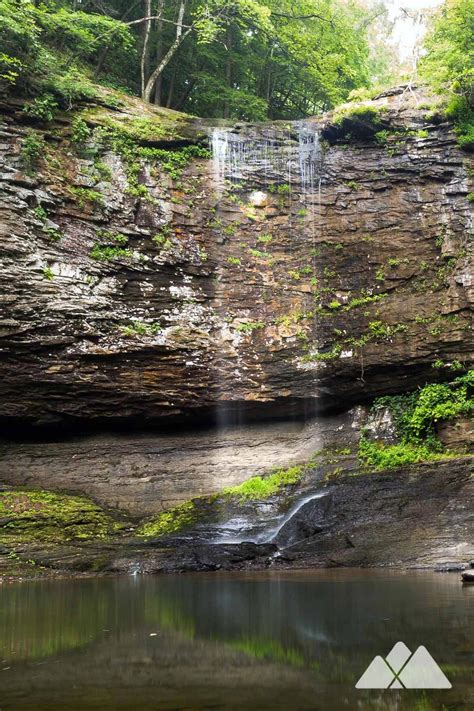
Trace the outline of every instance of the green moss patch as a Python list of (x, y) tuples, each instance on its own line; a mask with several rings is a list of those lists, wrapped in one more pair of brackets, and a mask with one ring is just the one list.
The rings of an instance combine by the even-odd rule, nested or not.
[(8, 544), (18, 542), (40, 541), (45, 542), (63, 542), (73, 540), (103, 539), (112, 535), (120, 526), (97, 505), (87, 498), (44, 491), (20, 490), (0, 492), (0, 543)]
[(192, 525), (196, 520), (198, 512), (196, 501), (189, 501), (172, 508), (160, 514), (156, 517), (141, 526), (136, 532), (138, 536), (151, 537), (157, 537), (175, 533)]
[(136, 532), (138, 536), (151, 537), (157, 537), (173, 534), (189, 528), (209, 515), (210, 507), (215, 507), (214, 511), (218, 510), (220, 505), (228, 503), (232, 500), (242, 503), (266, 499), (281, 492), (285, 487), (297, 484), (302, 478), (305, 470), (305, 466), (294, 466), (287, 469), (278, 469), (266, 476), (255, 476), (237, 486), (227, 488), (210, 497), (202, 497), (191, 500), (165, 511), (142, 525)]
[(222, 493), (223, 497), (234, 497), (243, 500), (259, 500), (268, 498), (279, 493), (284, 487), (293, 485), (299, 482), (302, 478), (304, 471), (304, 466), (294, 466), (287, 469), (278, 469), (267, 476), (255, 476), (237, 486), (224, 489)]

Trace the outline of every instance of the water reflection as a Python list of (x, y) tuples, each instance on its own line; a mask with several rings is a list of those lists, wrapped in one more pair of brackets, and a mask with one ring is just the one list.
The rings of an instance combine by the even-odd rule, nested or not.
[[(28, 583), (0, 588), (0, 709), (166, 709), (177, 708), (334, 709), (442, 709), (473, 709), (473, 589), (461, 587), (457, 576), (346, 571), (323, 571), (312, 574), (279, 574), (252, 576), (193, 576)], [(452, 679), (453, 690), (423, 693), (409, 691), (355, 692), (354, 684), (375, 653), (385, 655), (397, 640), (402, 640), (412, 649), (424, 643)]]

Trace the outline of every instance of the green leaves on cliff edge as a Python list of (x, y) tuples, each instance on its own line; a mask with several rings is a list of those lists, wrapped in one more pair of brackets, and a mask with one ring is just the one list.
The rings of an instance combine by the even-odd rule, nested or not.
[(445, 450), (436, 433), (436, 423), (443, 421), (451, 421), (461, 416), (470, 416), (474, 411), (474, 368), (449, 383), (436, 383), (426, 385), (417, 391), (403, 395), (381, 397), (376, 400), (373, 407), (375, 411), (386, 408), (390, 410), (400, 442), (391, 446), (370, 440), (365, 436), (360, 437), (359, 458), (363, 464), (380, 469), (384, 469), (417, 462), (441, 459), (457, 454)]
[(427, 53), (420, 66), (421, 75), (431, 83), (437, 92), (448, 97), (447, 115), (455, 121), (459, 144), (464, 148), (474, 151), (474, 0), (447, 0), (437, 12), (430, 32), (425, 42)]

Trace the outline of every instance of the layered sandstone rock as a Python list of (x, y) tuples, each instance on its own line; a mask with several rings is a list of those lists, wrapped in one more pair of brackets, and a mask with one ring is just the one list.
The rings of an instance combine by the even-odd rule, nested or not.
[(119, 151), (104, 147), (98, 129), (143, 118), (143, 106), (131, 100), (121, 107), (84, 107), (83, 118), (94, 133), (89, 142), (90, 155), (78, 152), (71, 140), (71, 114), (51, 124), (32, 127), (46, 139), (45, 156), (28, 176), (20, 152), (31, 126), (17, 104), (4, 105), (1, 129), (1, 168), (0, 371), (1, 381), (0, 416), (5, 424), (65, 424), (86, 427), (107, 423), (139, 427), (169, 418), (215, 417), (220, 422), (237, 417), (239, 412), (256, 417), (300, 415), (333, 408), (343, 409), (382, 393), (404, 391), (428, 379), (442, 377), (448, 363), (472, 361), (471, 313), (473, 280), (469, 265), (470, 219), (469, 155), (459, 151), (450, 125), (419, 106), (424, 97), (395, 92), (374, 102), (376, 117), (323, 118), (298, 124), (244, 125), (215, 129), (171, 113), (149, 111), (148, 120), (157, 125), (157, 136), (135, 139), (138, 145), (177, 151), (190, 144), (213, 144), (215, 158), (195, 157), (178, 174), (163, 156), (131, 162)]

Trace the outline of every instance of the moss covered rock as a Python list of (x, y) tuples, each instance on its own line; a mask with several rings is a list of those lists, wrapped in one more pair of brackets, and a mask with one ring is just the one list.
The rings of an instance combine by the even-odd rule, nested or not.
[(84, 497), (55, 493), (48, 491), (35, 491), (21, 489), (0, 492), (0, 543), (7, 544), (35, 541), (48, 542), (62, 542), (72, 540), (102, 539), (112, 535), (120, 528), (119, 524), (92, 501)]

